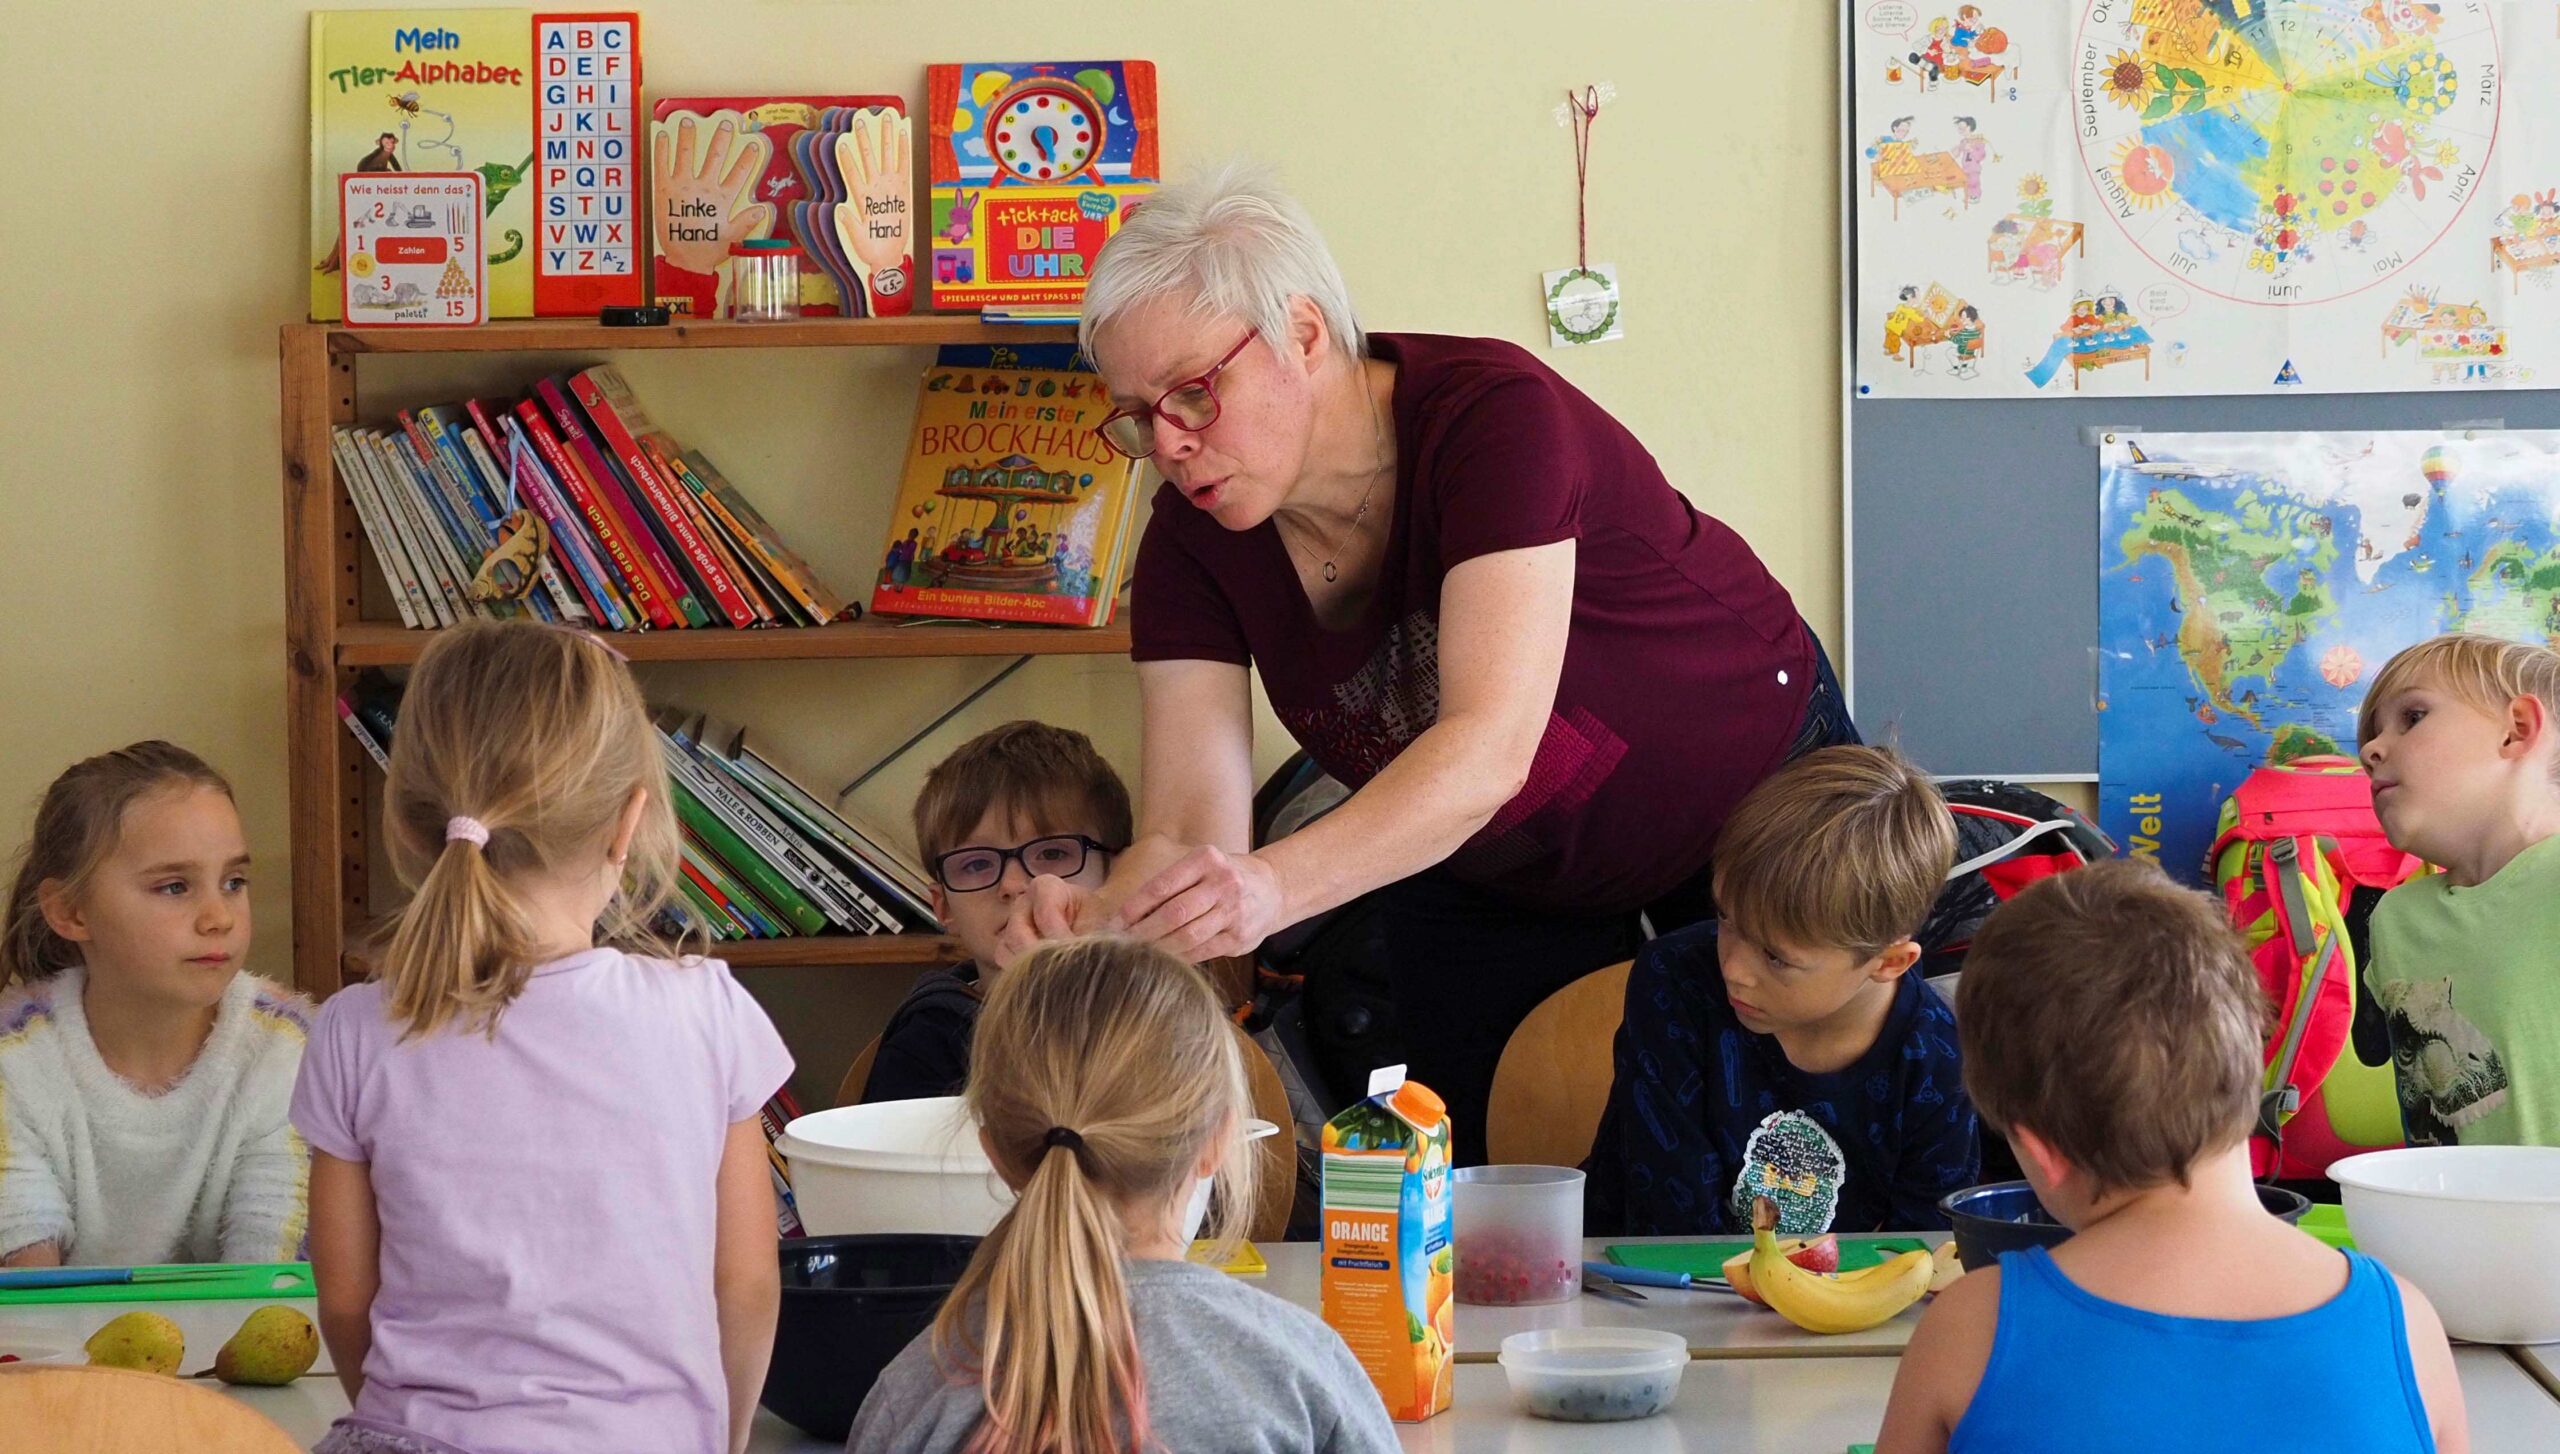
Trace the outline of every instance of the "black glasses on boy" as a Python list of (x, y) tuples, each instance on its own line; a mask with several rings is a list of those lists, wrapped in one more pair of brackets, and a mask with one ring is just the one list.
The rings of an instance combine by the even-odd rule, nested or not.
[(1012, 849), (983, 846), (962, 847), (938, 856), (931, 865), (934, 876), (945, 890), (956, 893), (983, 891), (998, 885), (1008, 860), (1021, 864), (1027, 876), (1049, 875), (1069, 879), (1084, 870), (1090, 854), (1115, 852), (1110, 846), (1084, 835), (1056, 835), (1032, 840)]

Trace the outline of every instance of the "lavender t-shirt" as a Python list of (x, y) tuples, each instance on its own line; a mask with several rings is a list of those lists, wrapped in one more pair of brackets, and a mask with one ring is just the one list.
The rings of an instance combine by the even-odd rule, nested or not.
[(717, 1171), (729, 1125), (753, 1116), (790, 1073), (793, 1062), (766, 1015), (718, 960), (677, 963), (595, 948), (542, 966), (499, 1020), (495, 1038), (453, 1027), (402, 1044), (378, 983), (351, 986), (327, 1001), (315, 1021), (292, 1101), (292, 1121), (315, 1152), (368, 1165), (380, 1225), (379, 1282), (356, 1422), (418, 1433), (479, 1454), (545, 1454), (568, 1449), (698, 1452), (726, 1447), (728, 1416), (713, 1291)]

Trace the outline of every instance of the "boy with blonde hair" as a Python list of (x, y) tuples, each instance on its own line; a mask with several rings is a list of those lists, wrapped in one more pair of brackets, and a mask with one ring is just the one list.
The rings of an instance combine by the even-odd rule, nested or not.
[(2369, 986), (2388, 1023), (2405, 1130), (2416, 1144), (2560, 1144), (2560, 721), (2560, 651), (2476, 634), (2456, 632), (2407, 648), (2386, 664), (2362, 706), (2358, 725), (2362, 759), (2372, 777), (2376, 815), (2394, 845), (2444, 869), (2411, 880), (2383, 896), (2372, 917)]
[(2078, 1454), (2180, 1449), (2465, 1452), (2468, 1434), (2451, 1349), (2426, 1297), (2362, 1254), (2334, 1251), (2266, 1212), (2250, 1176), (2247, 1141), (2255, 1119), (2267, 1005), (2247, 950), (2210, 897), (2175, 886), (2150, 862), (2118, 858), (2038, 881), (1992, 914), (1970, 947), (1958, 995), (1965, 1082), (1986, 1126), (2006, 1135), (2043, 1206), (2074, 1235), (1972, 1270), (1936, 1297), (1905, 1352), (1876, 1447), (1880, 1454), (2022, 1454), (2066, 1445)]
[(1597, 1231), (1641, 1235), (1748, 1232), (1753, 1198), (1773, 1197), (1786, 1235), (1944, 1226), (1936, 1200), (1971, 1183), (1979, 1166), (1975, 1116), (1962, 1088), (1950, 1009), (1911, 969), (1921, 954), (1915, 939), (1953, 863), (1956, 839), (1950, 812), (1927, 776), (1892, 750), (1846, 745), (1808, 753), (1767, 779), (1740, 803), (1715, 844), (1712, 883), (1720, 918), (1650, 941), (1632, 965), (1615, 1053), (1615, 1080), (1587, 1169), (1587, 1219)]

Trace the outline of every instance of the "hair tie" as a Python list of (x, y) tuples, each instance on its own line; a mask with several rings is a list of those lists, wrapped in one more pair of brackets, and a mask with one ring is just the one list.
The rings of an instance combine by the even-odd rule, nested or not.
[(483, 823), (469, 816), (456, 816), (449, 819), (445, 831), (445, 842), (463, 840), (485, 849), (490, 837), (490, 830)]
[(1063, 1126), (1053, 1126), (1044, 1134), (1043, 1141), (1046, 1148), (1066, 1147), (1072, 1152), (1081, 1153), (1085, 1144), (1079, 1133)]

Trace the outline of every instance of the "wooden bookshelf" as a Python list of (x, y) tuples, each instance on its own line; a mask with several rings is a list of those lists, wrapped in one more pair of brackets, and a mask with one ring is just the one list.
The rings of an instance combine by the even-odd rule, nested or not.
[[(721, 628), (601, 633), (601, 637), (631, 661), (758, 661), (1049, 655), (1126, 655), (1131, 643), (1126, 619), (1098, 628), (1012, 627), (965, 623), (919, 622), (909, 626), (876, 617), (860, 621), (813, 627), (738, 630)], [(335, 649), (337, 664), (349, 667), (401, 665), (414, 662), (434, 633), (390, 623), (359, 622), (340, 628)]]
[[(337, 324), (285, 324), (280, 331), (282, 481), (285, 526), (289, 824), (294, 978), (298, 989), (323, 998), (359, 971), (347, 955), (351, 929), (368, 921), (380, 826), (367, 811), (367, 774), (377, 770), (336, 716), (336, 703), (361, 668), (414, 662), (430, 633), (364, 617), (362, 584), (369, 545), (332, 462), (332, 429), (359, 422), (359, 360), (368, 355), (435, 353), (608, 353), (632, 349), (700, 348), (925, 347), (953, 343), (1048, 343), (1073, 341), (1071, 327), (988, 325), (974, 317), (926, 315), (891, 319), (816, 319), (771, 324), (683, 321), (659, 328), (607, 328), (588, 320), (518, 320), (458, 329), (353, 329)], [(866, 620), (817, 628), (610, 633), (607, 638), (632, 661), (743, 661), (1126, 654), (1130, 640), (1125, 622), (1092, 630)], [(829, 936), (721, 944), (715, 951), (735, 965), (924, 966), (958, 959), (956, 942), (937, 935)]]
[(407, 353), (582, 351), (676, 348), (749, 348), (1074, 342), (1075, 329), (1063, 326), (990, 325), (972, 316), (915, 315), (906, 317), (861, 319), (819, 318), (767, 323), (686, 320), (645, 328), (608, 327), (583, 319), (504, 320), (463, 328), (351, 328), (329, 324), (292, 325), (326, 332), (332, 353)]

